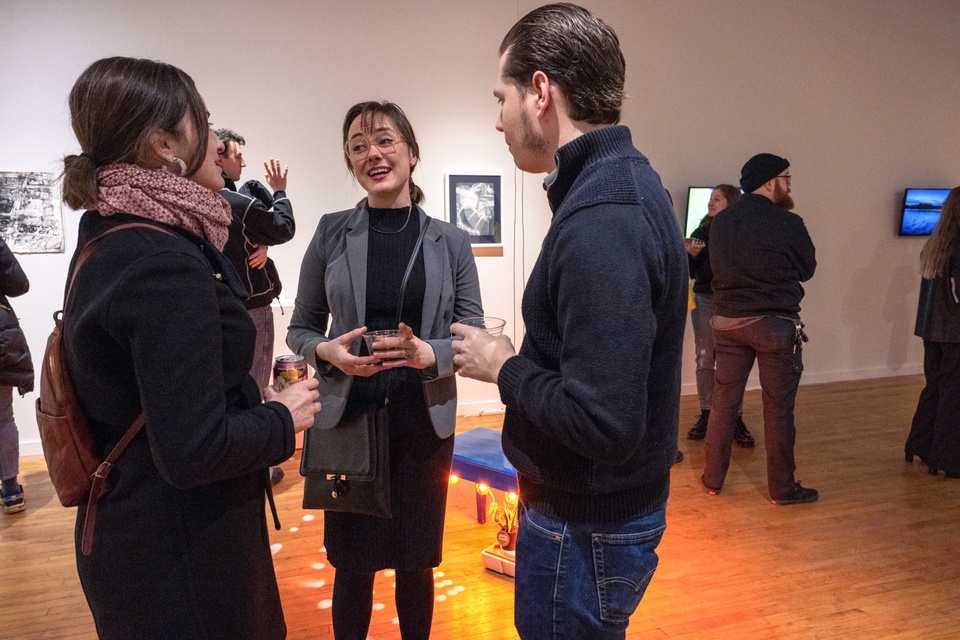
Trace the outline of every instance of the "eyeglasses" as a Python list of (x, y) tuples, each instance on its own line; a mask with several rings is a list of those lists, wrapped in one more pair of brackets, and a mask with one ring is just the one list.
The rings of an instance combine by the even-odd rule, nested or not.
[(782, 174), (784, 175), (779, 175), (775, 177), (778, 178), (783, 178), (787, 183), (791, 183), (792, 178), (791, 174)]
[(345, 151), (351, 160), (358, 161), (364, 159), (368, 156), (371, 147), (376, 146), (379, 151), (382, 155), (391, 155), (396, 152), (399, 145), (405, 141), (401, 138), (396, 138), (390, 135), (381, 135), (374, 141), (369, 141), (363, 137), (358, 137), (346, 143), (344, 147)]

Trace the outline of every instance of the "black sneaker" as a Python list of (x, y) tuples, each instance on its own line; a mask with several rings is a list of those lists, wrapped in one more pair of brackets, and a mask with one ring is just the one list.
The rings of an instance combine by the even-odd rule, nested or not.
[(734, 435), (736, 444), (742, 447), (748, 448), (752, 448), (755, 446), (755, 442), (754, 438), (747, 428), (741, 416), (738, 416), (735, 428)]
[(8, 493), (4, 493), (0, 490), (0, 498), (2, 501), (3, 510), (5, 514), (13, 514), (23, 512), (26, 508), (23, 489), (22, 485), (18, 485), (17, 489)]
[(278, 466), (270, 468), (270, 481), (272, 486), (276, 486), (283, 478), (285, 474), (283, 469)]
[(710, 411), (709, 409), (702, 409), (702, 413), (697, 417), (697, 421), (688, 432), (687, 437), (690, 440), (701, 440), (705, 439)]
[(805, 488), (801, 486), (799, 482), (796, 482), (792, 490), (788, 496), (784, 498), (775, 498), (770, 501), (775, 505), (782, 506), (797, 504), (817, 502), (819, 495), (817, 490), (810, 488)]

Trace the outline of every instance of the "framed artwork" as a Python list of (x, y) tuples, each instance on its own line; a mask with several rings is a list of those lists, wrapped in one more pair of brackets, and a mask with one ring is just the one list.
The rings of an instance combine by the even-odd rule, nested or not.
[(61, 209), (56, 175), (52, 173), (34, 172), (0, 172), (0, 234), (13, 253), (63, 253), (65, 249)]
[(451, 222), (468, 233), (472, 244), (498, 244), (502, 243), (501, 224), (501, 177), (493, 175), (452, 175), (448, 175), (448, 215)]

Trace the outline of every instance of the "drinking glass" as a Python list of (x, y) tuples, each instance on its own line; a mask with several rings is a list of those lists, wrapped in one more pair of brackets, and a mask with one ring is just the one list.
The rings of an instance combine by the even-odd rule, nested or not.
[(484, 330), (491, 335), (496, 336), (501, 335), (505, 325), (505, 320), (501, 318), (486, 316), (481, 317), (471, 317), (462, 319), (457, 322), (465, 325), (479, 328)]

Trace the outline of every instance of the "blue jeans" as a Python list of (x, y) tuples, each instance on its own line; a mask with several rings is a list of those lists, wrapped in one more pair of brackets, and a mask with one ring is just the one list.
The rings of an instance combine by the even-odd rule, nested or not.
[(794, 458), (795, 429), (794, 416), (795, 399), (802, 372), (802, 346), (797, 344), (794, 321), (770, 316), (738, 329), (714, 331), (717, 367), (712, 410), (709, 419), (706, 436), (704, 482), (709, 487), (721, 489), (729, 467), (736, 420), (748, 378), (755, 359), (758, 364), (763, 403), (764, 431), (767, 462), (768, 490), (772, 499), (788, 497), (794, 486), (795, 463)]
[(0, 480), (9, 480), (15, 478), (19, 472), (19, 436), (12, 409), (13, 387), (7, 386), (0, 386)]
[(256, 328), (256, 337), (253, 362), (250, 373), (256, 382), (263, 396), (263, 389), (272, 384), (273, 352), (275, 335), (272, 309), (270, 305), (248, 310)]
[(656, 550), (666, 526), (665, 507), (643, 517), (609, 523), (579, 523), (563, 521), (522, 505), (516, 551), (515, 626), (523, 640), (582, 639), (600, 640), (624, 638), (630, 615), (635, 611), (658, 565)]

